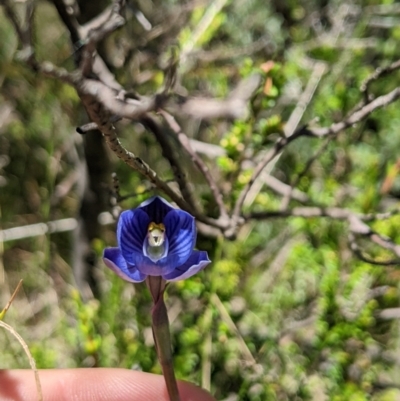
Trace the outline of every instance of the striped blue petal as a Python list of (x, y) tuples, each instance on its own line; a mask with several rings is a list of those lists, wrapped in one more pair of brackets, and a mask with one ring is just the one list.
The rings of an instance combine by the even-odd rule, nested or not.
[(184, 264), (192, 253), (196, 239), (196, 231), (194, 218), (188, 213), (182, 210), (172, 209), (166, 216), (163, 223), (164, 223), (169, 244), (169, 250), (167, 256), (158, 262), (158, 263), (164, 267), (163, 274), (167, 274), (177, 267)]
[(118, 276), (127, 281), (136, 283), (141, 282), (145, 280), (147, 276), (139, 271), (135, 266), (128, 265), (123, 257), (119, 248), (106, 248), (103, 253), (103, 258), (105, 265), (115, 272)]
[(175, 269), (170, 273), (162, 276), (165, 279), (171, 281), (177, 281), (185, 279), (192, 276), (206, 267), (210, 262), (206, 251), (193, 251), (189, 258), (184, 264), (180, 266)]
[(141, 204), (139, 205), (139, 209), (145, 212), (149, 217), (151, 221), (157, 223), (157, 224), (162, 223), (167, 214), (172, 210), (177, 210), (172, 207), (172, 205), (161, 197), (156, 196), (150, 198)]
[(136, 254), (143, 254), (143, 245), (147, 234), (148, 226), (150, 222), (149, 216), (145, 212), (140, 209), (134, 209), (132, 210), (128, 210), (121, 213), (118, 223), (117, 232), (117, 240), (123, 256), (128, 264), (135, 265), (140, 269), (140, 265), (136, 262)]

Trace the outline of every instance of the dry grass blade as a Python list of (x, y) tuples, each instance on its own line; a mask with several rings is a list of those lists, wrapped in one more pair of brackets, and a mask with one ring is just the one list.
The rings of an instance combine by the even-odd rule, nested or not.
[(225, 307), (220, 299), (217, 294), (211, 294), (211, 301), (216, 308), (219, 312), (222, 319), (227, 325), (229, 329), (236, 337), (238, 339), (242, 355), (245, 360), (249, 366), (253, 366), (257, 363), (254, 357), (243, 338), (238, 329), (236, 325), (233, 321)]
[(11, 297), (4, 308), (0, 313), (0, 320), (2, 320), (7, 312), (19, 290), (22, 284), (23, 280), (21, 279), (18, 284)]
[(0, 320), (0, 327), (2, 327), (8, 331), (18, 340), (25, 352), (28, 358), (31, 368), (32, 369), (34, 373), (37, 390), (37, 397), (38, 401), (43, 401), (43, 397), (41, 385), (37, 368), (34, 359), (31, 354), (27, 345), (21, 336), (10, 326), (4, 322)]
[(11, 305), (22, 284), (22, 280), (20, 280), (18, 284), (6, 306), (0, 314), (0, 327), (2, 327), (6, 330), (18, 340), (27, 356), (31, 367), (34, 373), (37, 390), (37, 397), (38, 401), (43, 401), (43, 397), (41, 385), (37, 368), (36, 367), (35, 361), (31, 354), (27, 345), (22, 337), (18, 333), (15, 329), (1, 320)]

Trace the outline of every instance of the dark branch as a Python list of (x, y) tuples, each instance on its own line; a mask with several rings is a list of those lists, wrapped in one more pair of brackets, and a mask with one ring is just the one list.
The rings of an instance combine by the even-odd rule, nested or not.
[(124, 1), (122, 0), (120, 1), (116, 1), (113, 5), (108, 19), (102, 24), (98, 27), (90, 30), (88, 34), (87, 44), (84, 47), (81, 54), (82, 58), (80, 67), (84, 76), (87, 77), (91, 74), (93, 68), (93, 64), (95, 57), (95, 53), (97, 44), (111, 33), (122, 26), (125, 22), (125, 21), (121, 14)]
[(193, 192), (189, 184), (187, 175), (182, 166), (179, 156), (165, 133), (155, 119), (149, 114), (147, 114), (140, 120), (145, 127), (153, 133), (162, 150), (162, 154), (169, 162), (176, 181), (184, 199), (196, 209), (199, 214), (201, 213), (198, 202), (194, 198)]
[(215, 200), (218, 206), (221, 217), (227, 218), (228, 216), (223, 200), (221, 192), (216, 183), (208, 167), (198, 155), (194, 152), (192, 148), (188, 137), (182, 132), (181, 128), (172, 115), (162, 110), (160, 112), (171, 129), (175, 134), (179, 142), (183, 148), (191, 158), (193, 162), (198, 168), (205, 178), (209, 186)]
[(292, 195), (293, 190), (295, 189), (300, 182), (302, 178), (306, 175), (309, 170), (314, 162), (318, 159), (327, 148), (329, 144), (332, 140), (332, 137), (328, 137), (320, 147), (315, 153), (307, 162), (305, 166), (302, 171), (298, 174), (293, 183), (290, 187), (290, 190), (287, 195), (283, 198), (281, 208), (283, 210), (287, 208), (290, 202)]
[(245, 118), (248, 114), (248, 102), (251, 97), (260, 84), (261, 77), (257, 74), (249, 77), (240, 83), (230, 94), (227, 98), (222, 100), (210, 98), (181, 98), (180, 101), (170, 102), (166, 108), (174, 114), (182, 114), (190, 116), (197, 119), (208, 119), (223, 118), (238, 119)]
[(80, 41), (81, 37), (79, 33), (80, 27), (77, 21), (72, 14), (67, 11), (66, 6), (63, 0), (53, 0), (53, 3), (56, 8), (59, 15), (64, 24), (68, 30), (70, 34), (72, 44), (76, 44)]
[(364, 94), (364, 97), (367, 103), (369, 96), (369, 85), (374, 81), (375, 81), (380, 78), (387, 75), (392, 72), (400, 68), (400, 60), (398, 60), (386, 67), (380, 67), (375, 70), (370, 76), (366, 78), (360, 87), (360, 91)]
[(395, 265), (399, 265), (400, 263), (400, 259), (384, 260), (377, 260), (365, 255), (363, 251), (359, 246), (356, 241), (356, 237), (353, 233), (349, 233), (349, 244), (350, 248), (355, 255), (361, 260), (365, 262), (373, 265), (390, 266)]
[(329, 127), (325, 128), (315, 128), (309, 129), (309, 133), (317, 137), (321, 137), (329, 135), (333, 135), (337, 134), (345, 129), (350, 127), (359, 122), (360, 122), (370, 115), (373, 111), (386, 106), (395, 101), (400, 97), (400, 88), (398, 87), (393, 90), (387, 94), (378, 97), (367, 104), (358, 110), (353, 113), (345, 119), (343, 121), (333, 124)]

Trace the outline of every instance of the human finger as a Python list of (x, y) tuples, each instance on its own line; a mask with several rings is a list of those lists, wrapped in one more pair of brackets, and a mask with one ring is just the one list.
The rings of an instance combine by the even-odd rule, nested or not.
[[(67, 369), (39, 370), (39, 375), (42, 388), (44, 401), (169, 401), (165, 384), (162, 376), (132, 370), (109, 368), (92, 368), (90, 369)], [(36, 385), (33, 372), (29, 370), (0, 370), (0, 401), (34, 401), (38, 400)], [(216, 401), (209, 393), (190, 383), (179, 381), (178, 386), (182, 401)]]

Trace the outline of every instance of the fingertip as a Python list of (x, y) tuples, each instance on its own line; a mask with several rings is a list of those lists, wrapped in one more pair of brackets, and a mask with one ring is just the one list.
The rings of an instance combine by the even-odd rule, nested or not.
[[(72, 400), (83, 401), (144, 401), (169, 401), (163, 376), (123, 369), (99, 368), (97, 369), (77, 369), (43, 370), (39, 371), (39, 375), (42, 386), (44, 401), (68, 401)], [(6, 401), (10, 400), (17, 401), (30, 401), (37, 398), (32, 395), (37, 393), (33, 372), (29, 370), (0, 370), (0, 401)], [(178, 385), (182, 401), (216, 401), (209, 393), (191, 383), (180, 381)]]

